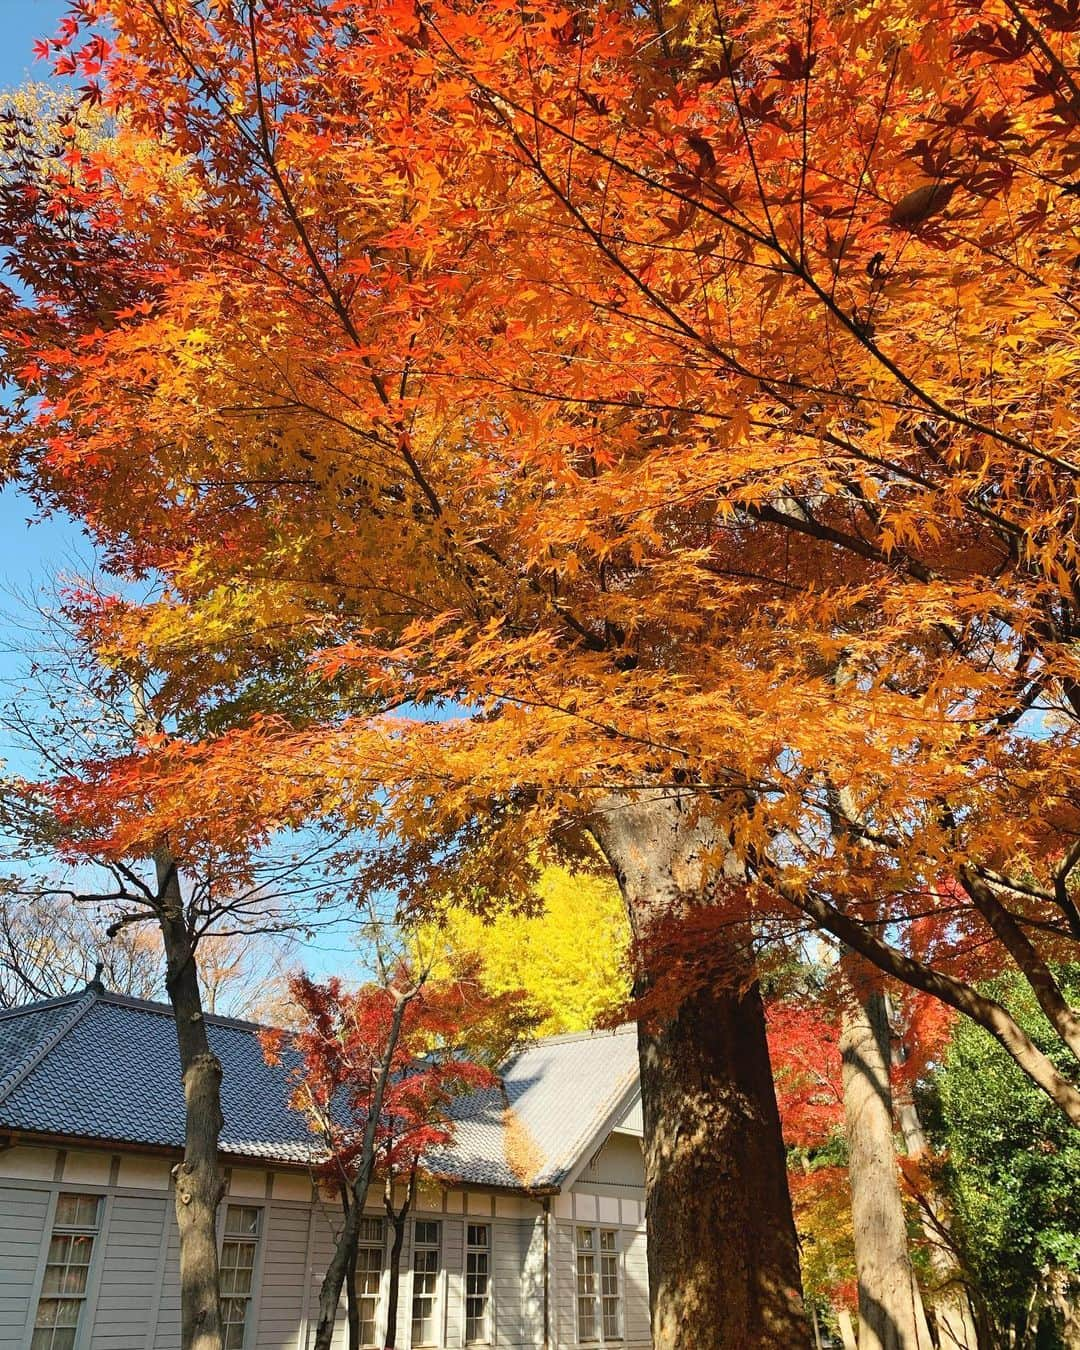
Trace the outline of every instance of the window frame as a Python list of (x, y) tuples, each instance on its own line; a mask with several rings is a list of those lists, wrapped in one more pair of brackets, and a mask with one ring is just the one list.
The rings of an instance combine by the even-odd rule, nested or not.
[[(88, 1328), (92, 1321), (91, 1314), (84, 1314), (85, 1309), (96, 1302), (97, 1280), (101, 1251), (107, 1231), (107, 1192), (99, 1189), (86, 1189), (60, 1184), (51, 1195), (36, 1279), (37, 1295), (29, 1311), (25, 1345), (32, 1350), (37, 1331), (51, 1332), (50, 1343), (55, 1341), (55, 1331), (73, 1331), (72, 1348), (76, 1350), (87, 1344)], [(47, 1293), (45, 1285), (50, 1265), (57, 1265), (49, 1260), (53, 1243), (59, 1237), (90, 1237), (88, 1261), (75, 1267), (86, 1272), (84, 1288), (76, 1293), (59, 1291)], [(38, 1326), (42, 1302), (78, 1302), (74, 1326), (59, 1325), (54, 1321), (51, 1325)], [(94, 1223), (58, 1223), (61, 1204), (68, 1197), (96, 1202)], [(70, 1261), (65, 1259), (62, 1269), (66, 1272), (72, 1268)]]
[[(223, 1277), (227, 1268), (224, 1261), (226, 1244), (242, 1244), (252, 1249), (251, 1267), (228, 1267), (234, 1270), (250, 1270), (250, 1288), (246, 1294), (221, 1291), (221, 1317), (223, 1342), (227, 1342), (229, 1328), (239, 1325), (243, 1327), (239, 1350), (246, 1350), (253, 1342), (254, 1333), (253, 1329), (258, 1317), (258, 1304), (261, 1287), (261, 1269), (266, 1223), (266, 1206), (248, 1197), (226, 1196), (222, 1204), (218, 1238), (219, 1280)], [(229, 1233), (229, 1213), (234, 1210), (252, 1210), (256, 1216), (256, 1229), (255, 1234)], [(243, 1324), (227, 1320), (226, 1304), (241, 1300), (245, 1303)]]
[[(622, 1346), (625, 1342), (625, 1281), (623, 1264), (624, 1250), (620, 1236), (622, 1229), (617, 1225), (604, 1225), (594, 1222), (574, 1223), (575, 1328), (578, 1344), (588, 1346)], [(616, 1285), (615, 1295), (604, 1294), (605, 1262), (613, 1260)], [(617, 1333), (609, 1334), (605, 1328), (605, 1304), (614, 1297)], [(587, 1299), (591, 1305), (592, 1333), (584, 1336), (582, 1328), (582, 1305)], [(586, 1273), (593, 1287), (585, 1293), (581, 1293), (581, 1281)], [(591, 1272), (582, 1272), (582, 1257), (591, 1258)], [(614, 1245), (605, 1249), (602, 1241), (610, 1234)], [(589, 1245), (583, 1244), (583, 1237), (588, 1234)]]
[[(360, 1283), (362, 1275), (373, 1272), (357, 1270), (357, 1298), (360, 1311), (360, 1344), (363, 1350), (370, 1350), (381, 1345), (386, 1338), (381, 1333), (381, 1319), (384, 1314), (384, 1283), (387, 1272), (387, 1250), (388, 1228), (385, 1216), (365, 1213), (361, 1217), (360, 1235), (358, 1239), (358, 1251), (377, 1251), (379, 1260), (377, 1286), (374, 1294), (361, 1292)], [(365, 1301), (374, 1301), (370, 1320), (372, 1340), (365, 1340), (363, 1308)], [(365, 1236), (365, 1224), (377, 1223), (381, 1237), (376, 1239)]]
[[(441, 1280), (443, 1265), (443, 1225), (441, 1219), (414, 1218), (412, 1233), (409, 1334), (410, 1347), (436, 1347), (440, 1344)], [(419, 1339), (416, 1332), (417, 1315), (416, 1310), (416, 1298), (423, 1298), (430, 1301), (431, 1339)], [(420, 1252), (435, 1253), (434, 1270), (417, 1271), (417, 1258)], [(431, 1275), (433, 1279), (431, 1292), (420, 1294), (417, 1290), (417, 1274)], [(434, 1228), (436, 1232), (436, 1242), (419, 1241), (418, 1234), (421, 1226)]]
[[(490, 1219), (472, 1219), (465, 1217), (465, 1279), (463, 1293), (463, 1345), (468, 1346), (485, 1346), (493, 1343), (493, 1225)], [(484, 1291), (482, 1295), (470, 1294), (469, 1285), (470, 1278), (480, 1273), (469, 1269), (471, 1257), (482, 1256), (486, 1259)], [(469, 1325), (471, 1318), (469, 1311), (469, 1300), (482, 1296), (481, 1334), (469, 1336)], [(472, 1241), (472, 1231), (480, 1228), (484, 1229), (485, 1237), (483, 1244)]]

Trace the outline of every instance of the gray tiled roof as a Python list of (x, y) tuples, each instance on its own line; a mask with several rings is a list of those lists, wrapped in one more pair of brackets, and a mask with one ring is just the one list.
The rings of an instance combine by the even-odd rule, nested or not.
[[(184, 1108), (172, 1010), (167, 1006), (91, 990), (0, 1014), (0, 1129), (175, 1148), (182, 1147)], [(525, 1048), (502, 1067), (502, 1086), (471, 1094), (455, 1103), (454, 1143), (428, 1161), (432, 1170), (452, 1181), (518, 1189), (558, 1187), (586, 1149), (632, 1095), (636, 1077), (636, 1040), (630, 1027), (618, 1031), (551, 1038)], [(206, 1019), (209, 1039), (223, 1066), (223, 1153), (302, 1165), (313, 1158), (313, 1142), (302, 1117), (288, 1108), (288, 1068), (267, 1066), (253, 1024), (211, 1016)]]

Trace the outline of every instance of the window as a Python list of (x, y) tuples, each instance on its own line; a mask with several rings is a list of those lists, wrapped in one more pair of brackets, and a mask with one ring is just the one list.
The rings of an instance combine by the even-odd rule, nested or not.
[(440, 1247), (441, 1225), (439, 1221), (417, 1221), (414, 1226), (412, 1317), (412, 1346), (436, 1344), (436, 1315), (437, 1285), (440, 1266)]
[(577, 1291), (578, 1313), (578, 1341), (592, 1341), (597, 1339), (596, 1300), (596, 1266), (595, 1233), (592, 1229), (578, 1227), (577, 1232)]
[(359, 1305), (360, 1323), (360, 1344), (366, 1347), (378, 1345), (377, 1319), (385, 1240), (384, 1219), (365, 1215), (361, 1220), (357, 1261), (357, 1276), (356, 1285)]
[(490, 1294), (490, 1225), (468, 1223), (467, 1229), (466, 1272), (466, 1324), (465, 1339), (467, 1344), (487, 1343), (490, 1339), (488, 1325)]
[(601, 1293), (603, 1338), (605, 1342), (619, 1339), (621, 1334), (621, 1318), (619, 1276), (619, 1260), (617, 1244), (617, 1234), (615, 1230), (601, 1230), (599, 1234), (601, 1266)]
[(260, 1209), (254, 1206), (228, 1205), (226, 1212), (220, 1263), (220, 1279), (224, 1350), (243, 1350), (247, 1319), (253, 1291), (255, 1263), (260, 1225)]
[(622, 1340), (621, 1323), (622, 1319), (618, 1240), (617, 1230), (577, 1227), (576, 1243), (578, 1323), (578, 1339), (582, 1342), (600, 1342), (605, 1344)]
[(102, 1201), (100, 1196), (60, 1193), (58, 1199), (31, 1344), (32, 1350), (74, 1350), (82, 1309), (86, 1299), (91, 1261), (96, 1236), (99, 1230)]

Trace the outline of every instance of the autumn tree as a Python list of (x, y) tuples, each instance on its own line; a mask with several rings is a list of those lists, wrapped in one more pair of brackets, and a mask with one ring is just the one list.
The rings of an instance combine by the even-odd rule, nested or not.
[(294, 1053), (292, 1105), (307, 1117), (321, 1154), (320, 1170), (341, 1197), (344, 1216), (331, 1264), (323, 1281), (315, 1345), (321, 1350), (331, 1344), (341, 1290), (347, 1288), (350, 1348), (362, 1345), (360, 1301), (356, 1286), (357, 1241), (372, 1179), (378, 1175), (383, 1185), (383, 1204), (393, 1232), (385, 1346), (395, 1345), (401, 1255), (407, 1217), (415, 1200), (418, 1181), (453, 1137), (452, 1102), (456, 1095), (495, 1083), (492, 1071), (465, 1054), (472, 1026), (513, 1007), (514, 999), (491, 1000), (471, 977), (433, 982), (426, 968), (399, 963), (385, 971), (384, 978), (348, 993), (337, 978), (320, 985), (301, 975), (290, 980), (290, 993), (306, 1015), (306, 1023), (290, 1034), (266, 1032), (262, 1041), (270, 1062), (280, 1062), (284, 1046)]
[[(200, 774), (200, 788), (181, 787), (176, 775), (187, 753), (146, 761), (148, 773), (162, 784), (169, 781), (187, 803), (199, 800), (216, 833), (227, 837), (240, 823), (226, 820), (236, 810), (252, 810), (259, 821), (276, 821), (298, 810), (298, 795), (310, 810), (313, 805), (343, 812), (351, 826), (386, 822), (405, 810), (411, 820), (405, 847), (394, 847), (395, 868), (423, 895), (437, 896), (449, 881), (458, 892), (477, 878), (494, 899), (529, 882), (533, 847), (569, 810), (580, 827), (592, 829), (618, 876), (645, 951), (647, 930), (703, 901), (708, 901), (730, 845), (716, 812), (690, 781), (672, 789), (666, 768), (657, 765), (654, 753), (669, 758), (672, 748), (645, 738), (631, 738), (631, 763), (611, 760), (619, 738), (610, 744), (606, 732), (600, 733), (603, 767), (599, 782), (591, 782), (595, 765), (594, 746), (573, 739), (559, 750), (565, 715), (558, 698), (545, 712), (546, 730), (539, 739), (522, 723), (515, 734), (511, 722), (518, 703), (512, 699), (498, 702), (506, 708), (506, 718), (472, 718), (465, 726), (449, 727), (451, 754), (461, 753), (475, 767), (489, 759), (496, 772), (481, 783), (471, 768), (457, 802), (452, 791), (432, 797), (424, 786), (428, 770), (394, 774), (380, 761), (400, 759), (396, 749), (384, 740), (389, 724), (370, 722), (368, 726), (375, 739), (360, 734), (363, 724), (353, 717), (343, 743), (349, 750), (342, 756), (321, 751), (310, 755), (310, 766), (320, 771), (332, 762), (347, 773), (353, 786), (347, 796), (315, 786), (313, 778), (279, 762), (273, 772), (279, 799), (274, 804), (263, 793), (270, 780), (264, 778), (258, 788), (224, 791), (214, 785), (225, 780), (216, 772)], [(723, 1318), (741, 1335), (749, 1325), (766, 1343), (790, 1344), (805, 1333), (798, 1295), (797, 1253), (783, 1171), (783, 1156), (766, 1050), (761, 1004), (752, 969), (748, 929), (729, 947), (723, 980), (701, 986), (681, 1010), (666, 1019), (667, 1030), (642, 1040), (649, 1144), (650, 1222), (655, 1233), (653, 1286), (658, 1312), (667, 1329), (658, 1331), (659, 1340), (693, 1335), (693, 1321), (705, 1316)], [(358, 496), (348, 489), (349, 510), (360, 509), (372, 490), (374, 531), (355, 538), (366, 547), (354, 556), (363, 573), (374, 563), (379, 579), (356, 576), (357, 594), (367, 594), (374, 603), (380, 625), (387, 618), (404, 579), (409, 598), (398, 619), (389, 620), (398, 637), (408, 641), (412, 623), (419, 618), (418, 637), (431, 610), (426, 596), (439, 593), (456, 609), (461, 606), (467, 623), (456, 631), (448, 629), (446, 659), (422, 657), (414, 670), (419, 681), (410, 692), (411, 702), (451, 694), (460, 701), (484, 703), (500, 688), (504, 679), (476, 642), (478, 632), (497, 635), (497, 607), (483, 597), (492, 582), (502, 588), (509, 582), (525, 603), (523, 615), (543, 647), (553, 643), (552, 656), (561, 661), (561, 652), (583, 658), (588, 669), (583, 672), (587, 686), (597, 679), (606, 684), (613, 668), (612, 654), (621, 641), (611, 631), (605, 639), (590, 637), (582, 621), (565, 608), (546, 579), (523, 555), (506, 568), (482, 548), (483, 568), (497, 570), (485, 581), (473, 562), (462, 558), (457, 531), (441, 495), (446, 486), (466, 481), (449, 460), (444, 469), (451, 475), (437, 490), (419, 468), (413, 446), (402, 441)], [(228, 213), (235, 220), (250, 208), (257, 216), (267, 201), (277, 201), (273, 221), (260, 245), (267, 259), (290, 257), (299, 268), (294, 277), (301, 289), (294, 294), (286, 282), (291, 299), (303, 299), (309, 267), (330, 279), (322, 258), (325, 240), (314, 241), (303, 224), (298, 235), (291, 191), (278, 169), (263, 157), (269, 144), (247, 117), (260, 121), (267, 107), (260, 76), (255, 76), (259, 89), (250, 110), (238, 122), (216, 94), (205, 100), (206, 79), (213, 85), (223, 77), (225, 51), (203, 53), (208, 62), (194, 75), (184, 57), (179, 63), (168, 16), (156, 35), (148, 26), (138, 41), (165, 42), (161, 52), (172, 52), (161, 69), (192, 83), (189, 90), (202, 110), (214, 110), (210, 122), (220, 115), (217, 129), (244, 158), (255, 152), (258, 174), (269, 174), (271, 198), (262, 197), (262, 187), (246, 206), (233, 202)], [(196, 701), (206, 700), (203, 682), (211, 669), (215, 680), (252, 670), (255, 662), (271, 657), (278, 641), (296, 622), (307, 623), (287, 596), (294, 584), (297, 556), (289, 544), (290, 562), (275, 596), (273, 586), (256, 601), (269, 625), (264, 629), (252, 610), (242, 620), (242, 631), (235, 626), (246, 601), (234, 610), (229, 603), (220, 612), (215, 632), (226, 646), (208, 662), (206, 645), (197, 663), (180, 663), (179, 654), (207, 641), (201, 619), (180, 619), (170, 641), (171, 694)], [(188, 513), (185, 547), (194, 539), (192, 507), (198, 515), (220, 486), (230, 498), (238, 488), (244, 515), (249, 503), (258, 506), (245, 546), (256, 547), (272, 573), (274, 544), (255, 521), (264, 504), (273, 508), (273, 498), (281, 479), (279, 468), (222, 475), (213, 470), (175, 516), (170, 508), (164, 534), (140, 530), (136, 550), (149, 549), (141, 564), (124, 543), (119, 565), (135, 567), (152, 565), (177, 581), (174, 527)], [(94, 802), (111, 801), (123, 815), (125, 802), (132, 806), (118, 832), (145, 842), (157, 832), (130, 780), (124, 781), (110, 770), (98, 774), (91, 785)], [(135, 234), (115, 253), (110, 243), (96, 259), (126, 297), (110, 308), (148, 319), (155, 306), (120, 256), (128, 259), (140, 252)], [(96, 251), (106, 241), (91, 198), (97, 187), (80, 179), (62, 189), (67, 195), (63, 250), (71, 263), (72, 229)], [(183, 212), (190, 206), (198, 213), (211, 199), (191, 190), (190, 173), (200, 174), (202, 155), (188, 161), (183, 154), (159, 156), (149, 166), (151, 176), (159, 169), (166, 175), (158, 181)], [(380, 410), (375, 415), (381, 425), (387, 381), (378, 371), (364, 370), (363, 342), (346, 306), (331, 305), (337, 323), (344, 315), (345, 327), (340, 330), (344, 363), (361, 365), (349, 377), (351, 381), (359, 371), (365, 400), (372, 394)], [(269, 718), (253, 723), (267, 735), (265, 742), (254, 756), (239, 735), (219, 737), (218, 747), (231, 740), (233, 769), (256, 769), (261, 776), (273, 763), (273, 746), (283, 725)], [(746, 1255), (736, 1266), (742, 1275), (737, 1283), (728, 1271), (721, 1291), (717, 1267), (704, 1259), (698, 1239), (690, 1239), (701, 1224), (715, 1230), (717, 1243), (740, 1244)], [(339, 668), (339, 686), (345, 685), (343, 705), (348, 712), (360, 697), (391, 708), (400, 702), (400, 692), (380, 691), (377, 681), (358, 673), (351, 661)], [(13, 232), (26, 244), (28, 227), (36, 233), (50, 212), (41, 201), (13, 201)], [(101, 618), (102, 645), (112, 645), (109, 633), (123, 646), (132, 620), (141, 612), (137, 606), (119, 606)], [(663, 1121), (689, 1109), (701, 1117), (701, 1130), (681, 1133), (674, 1155), (662, 1143)], [(234, 22), (240, 16), (232, 14), (220, 36), (233, 46), (230, 60), (241, 57), (246, 64), (253, 54), (248, 25)], [(308, 432), (299, 441), (290, 429), (283, 442), (272, 428), (263, 444), (278, 460), (286, 445), (294, 445), (304, 463)], [(311, 594), (319, 605), (319, 585), (331, 601), (328, 623), (338, 602), (331, 597), (340, 582), (339, 564), (329, 562), (325, 583), (318, 583)], [(691, 1173), (705, 1164), (693, 1151), (709, 1146), (713, 1188), (690, 1184)], [(159, 388), (162, 409), (171, 402), (169, 435), (176, 447), (189, 444), (176, 434), (184, 420), (177, 418), (174, 394)], [(185, 368), (199, 380), (212, 368), (225, 374), (231, 369), (216, 351), (210, 365), (170, 365), (174, 374)], [(297, 501), (301, 516), (312, 503), (308, 467), (297, 468)], [(321, 25), (329, 16), (317, 8), (291, 15), (286, 29), (294, 32), (293, 22)], [(179, 614), (174, 595), (148, 611), (171, 623)], [(380, 343), (392, 343), (388, 321), (392, 312), (380, 301)], [(423, 748), (431, 727), (414, 723), (418, 733), (410, 753), (427, 757)], [(486, 724), (500, 746), (492, 759), (491, 747), (473, 741)], [(686, 1085), (695, 1080), (709, 1082), (710, 1090), (689, 1100)], [(480, 660), (466, 680), (461, 658), (471, 648)], [(302, 324), (305, 332), (322, 312), (320, 299)], [(129, 124), (133, 140), (147, 132), (139, 118)], [(132, 502), (129, 495), (124, 536), (134, 542), (131, 533)], [(370, 884), (377, 885), (383, 875), (377, 858), (370, 872)], [(94, 516), (103, 532), (120, 545), (103, 516)], [(315, 553), (303, 550), (304, 566), (316, 566)], [(321, 432), (336, 424), (324, 424), (317, 411), (313, 427)], [(309, 632), (330, 636), (321, 619)], [(425, 688), (437, 670), (439, 693)], [(244, 336), (244, 349), (254, 354), (261, 349)], [(178, 246), (188, 237), (182, 229), (171, 236)], [(218, 514), (215, 530), (220, 533), (228, 511)], [(398, 538), (402, 551), (386, 548), (390, 538)], [(379, 80), (392, 80), (392, 65), (387, 65)], [(359, 773), (346, 766), (350, 759), (365, 766)], [(474, 828), (470, 822), (487, 818), (495, 823)], [(321, 524), (314, 525), (317, 537), (329, 539)], [(250, 279), (251, 260), (242, 262), (242, 272)], [(515, 810), (516, 803), (532, 802), (532, 810)], [(130, 132), (122, 127), (115, 150)], [(399, 537), (391, 519), (407, 528)], [(525, 650), (520, 653), (529, 666), (535, 659)], [(650, 979), (645, 967), (639, 977), (644, 986)], [(46, 487), (43, 475), (42, 490), (51, 493), (60, 481)], [(360, 258), (349, 263), (361, 269), (366, 265)], [(556, 628), (545, 635), (545, 626), (553, 620)], [(511, 668), (519, 662), (510, 647)], [(426, 422), (421, 436), (426, 441), (430, 433)], [(66, 50), (73, 35), (60, 39)], [(137, 435), (130, 443), (150, 444)], [(58, 181), (46, 195), (61, 191)], [(401, 430), (390, 435), (397, 446)], [(371, 557), (362, 556), (369, 544), (373, 550)], [(269, 313), (261, 299), (256, 309)], [(240, 599), (240, 593), (228, 588), (228, 594)], [(154, 345), (162, 355), (168, 345)], [(529, 743), (525, 759), (517, 756)], [(201, 224), (195, 228), (205, 244)], [(354, 791), (368, 783), (370, 791)], [(197, 439), (209, 446), (201, 431)], [(216, 394), (205, 405), (218, 403)], [(208, 320), (213, 304), (203, 312)], [(386, 433), (374, 432), (378, 442)], [(392, 402), (403, 396), (399, 388)]]
[(879, 983), (856, 961), (847, 961), (845, 1001), (839, 1038), (852, 1209), (855, 1260), (858, 1279), (858, 1343), (865, 1350), (930, 1350), (933, 1344), (910, 1251), (896, 1151), (891, 1074), (891, 1035), (886, 997)]
[[(168, 582), (163, 599), (100, 616), (102, 649), (168, 667), (173, 701), (202, 703), (216, 683), (288, 668), (302, 691), (294, 652), (312, 653), (320, 717), (295, 698), (279, 711), (93, 781), (130, 846), (142, 846), (193, 802), (218, 836), (309, 812), (379, 832), (366, 883), (502, 899), (591, 831), (621, 888), (633, 928), (637, 991), (676, 990), (641, 1032), (655, 1344), (799, 1344), (797, 1264), (754, 960), (779, 931), (811, 920), (883, 970), (975, 1018), (1074, 1121), (1079, 1091), (976, 976), (1014, 965), (1074, 1058), (1080, 1038), (1051, 959), (1077, 941), (1076, 719), (1073, 413), (1075, 14), (1073, 5), (926, 0), (823, 11), (800, 3), (590, 7), (304, 2), (187, 7), (81, 0), (47, 53), (118, 117), (118, 136), (103, 151), (74, 151), (45, 180), (16, 163), (1, 225), (21, 285), (5, 315), (13, 455), (43, 497), (92, 522), (119, 570), (156, 569)], [(683, 963), (658, 968), (671, 930), (683, 932)], [(910, 925), (927, 917), (935, 932), (916, 950)], [(732, 1253), (722, 1275), (702, 1249)]]
[[(95, 794), (87, 781), (105, 770), (122, 783), (127, 767), (144, 753), (168, 754), (174, 739), (154, 715), (159, 683), (98, 661), (87, 637), (87, 617), (108, 608), (109, 598), (92, 580), (79, 587), (70, 586), (31, 616), (34, 654), (15, 694), (0, 704), (0, 722), (24, 772), (0, 778), (0, 821), (11, 866), (2, 897), (2, 930), (11, 950), (5, 964), (20, 982), (40, 990), (69, 984), (75, 967), (101, 952), (103, 969), (141, 982), (136, 993), (163, 992), (174, 1012), (185, 1102), (185, 1155), (174, 1171), (180, 1247), (181, 1320), (184, 1349), (221, 1350), (216, 1214), (225, 1184), (219, 1157), (222, 1066), (209, 1042), (205, 1014), (212, 1011), (256, 1012), (263, 992), (258, 974), (273, 967), (272, 943), (283, 950), (299, 925), (313, 933), (339, 884), (335, 835), (272, 841), (263, 827), (222, 840), (195, 830), (178, 853), (169, 826), (135, 849), (111, 837), (111, 805)], [(208, 708), (210, 717), (228, 720), (226, 700), (221, 692)], [(88, 951), (72, 954), (65, 944), (83, 940)], [(201, 709), (188, 705), (183, 717), (198, 720)]]
[(851, 1198), (845, 1165), (844, 1096), (835, 1009), (825, 1005), (820, 991), (810, 992), (805, 978), (767, 1005), (768, 1038), (785, 1143), (788, 1149), (789, 1180), (800, 1245), (803, 1286), (815, 1329), (815, 1346), (820, 1346), (820, 1316), (824, 1314), (854, 1343), (851, 1309), (857, 1306), (858, 1287), (855, 1269)]
[(629, 933), (623, 901), (610, 877), (554, 865), (545, 868), (526, 897), (529, 906), (523, 913), (505, 909), (493, 913), (454, 905), (423, 930), (423, 941), (438, 945), (433, 970), (437, 978), (463, 959), (475, 959), (483, 986), (493, 994), (523, 994), (522, 1009), (531, 1016), (533, 1034), (541, 1036), (588, 1030), (618, 1014), (629, 998), (628, 962)]
[(803, 987), (798, 998), (788, 996), (769, 1010), (770, 1042), (784, 1132), (795, 1165), (792, 1186), (797, 1218), (811, 1251), (807, 1288), (810, 1293), (831, 1295), (838, 1326), (848, 1335), (848, 1299), (858, 1305), (858, 1345), (883, 1350), (929, 1350), (931, 1339), (909, 1241), (908, 1224), (895, 1145), (891, 1061), (892, 1037), (885, 994), (875, 979), (849, 958), (819, 989)]

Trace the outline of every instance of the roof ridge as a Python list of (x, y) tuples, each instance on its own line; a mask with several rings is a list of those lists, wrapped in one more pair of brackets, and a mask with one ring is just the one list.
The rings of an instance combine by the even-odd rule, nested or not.
[[(99, 1000), (122, 1008), (156, 1014), (175, 1020), (175, 1011), (171, 1004), (108, 991), (98, 995)], [(288, 1030), (270, 1025), (214, 1013), (203, 1013), (203, 1020), (210, 1025), (218, 1025), (250, 1031), (277, 1030)]]
[(523, 1050), (531, 1049), (538, 1046), (569, 1043), (577, 1041), (590, 1040), (607, 1035), (614, 1036), (626, 1034), (636, 1029), (636, 1022), (626, 1022), (614, 1027), (604, 1027), (588, 1029), (577, 1032), (560, 1033), (555, 1035), (544, 1037), (539, 1037), (525, 1044)]
[(77, 1001), (86, 995), (87, 987), (70, 993), (37, 1000), (27, 1003), (0, 1009), (0, 1021), (7, 1019), (47, 1010)]
[[(79, 996), (66, 996), (66, 1000), (73, 998), (71, 1014), (62, 1020), (54, 1030), (30, 1052), (28, 1056), (9, 1073), (0, 1083), (0, 1104), (4, 1101), (18, 1085), (24, 1081), (29, 1075), (69, 1032), (96, 1000), (99, 996), (93, 988), (88, 986)], [(62, 1000), (50, 1000), (55, 1004)]]

